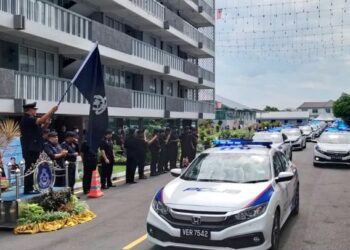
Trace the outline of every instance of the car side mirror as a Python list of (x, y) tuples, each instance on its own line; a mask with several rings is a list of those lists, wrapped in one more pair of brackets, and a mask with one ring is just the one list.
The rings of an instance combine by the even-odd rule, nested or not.
[(278, 176), (275, 180), (277, 183), (290, 181), (291, 180), (294, 178), (294, 174), (290, 172), (280, 172)]
[(181, 169), (175, 168), (176, 169), (171, 169), (171, 171), (170, 172), (173, 177), (179, 177), (181, 175), (182, 171)]
[(316, 140), (311, 140), (312, 143), (316, 143), (317, 145), (318, 141)]

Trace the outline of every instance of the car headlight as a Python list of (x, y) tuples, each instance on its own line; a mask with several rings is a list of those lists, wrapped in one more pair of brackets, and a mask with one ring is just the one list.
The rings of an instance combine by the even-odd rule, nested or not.
[(163, 189), (161, 189), (156, 195), (153, 200), (152, 205), (153, 209), (160, 215), (167, 215), (169, 213), (169, 209), (163, 202)]
[(240, 222), (242, 222), (250, 220), (262, 215), (263, 214), (264, 214), (267, 208), (268, 204), (269, 203), (265, 203), (260, 205), (248, 208), (239, 213), (235, 215), (234, 215), (236, 220)]

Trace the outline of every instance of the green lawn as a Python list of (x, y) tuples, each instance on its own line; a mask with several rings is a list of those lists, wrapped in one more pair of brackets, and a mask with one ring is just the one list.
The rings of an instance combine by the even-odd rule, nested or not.
[(126, 166), (124, 165), (115, 165), (113, 169), (113, 173), (119, 173), (127, 171), (126, 170)]

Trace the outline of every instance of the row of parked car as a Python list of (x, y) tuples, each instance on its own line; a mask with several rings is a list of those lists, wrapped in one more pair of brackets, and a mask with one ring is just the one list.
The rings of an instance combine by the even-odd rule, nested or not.
[(327, 124), (323, 122), (317, 123), (311, 123), (307, 125), (299, 126), (286, 126), (275, 128), (271, 128), (263, 131), (259, 131), (255, 133), (253, 137), (253, 141), (259, 142), (264, 141), (273, 142), (272, 147), (276, 148), (284, 152), (287, 157), (292, 160), (294, 150), (301, 150), (305, 149), (308, 141), (311, 142), (318, 138), (327, 127)]

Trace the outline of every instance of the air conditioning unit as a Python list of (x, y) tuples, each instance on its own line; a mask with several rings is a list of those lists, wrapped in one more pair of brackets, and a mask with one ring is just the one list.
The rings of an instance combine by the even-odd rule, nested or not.
[(14, 29), (19, 30), (24, 30), (25, 28), (25, 17), (22, 15), (14, 15)]
[(198, 44), (198, 48), (202, 49), (203, 47), (203, 42), (199, 42)]
[(198, 83), (201, 84), (203, 84), (204, 80), (203, 77), (199, 77), (198, 79)]
[(170, 66), (164, 66), (164, 74), (170, 74)]
[(199, 119), (203, 119), (204, 115), (203, 117), (203, 113), (199, 113), (198, 118)]
[(23, 113), (23, 106), (25, 102), (25, 100), (23, 99), (14, 99), (14, 112), (17, 113)]
[(201, 13), (203, 12), (203, 6), (199, 6), (198, 8), (198, 12)]
[(170, 117), (170, 111), (166, 110), (165, 110), (164, 114), (164, 118), (169, 119)]
[(164, 29), (168, 30), (170, 27), (170, 25), (168, 21), (164, 21)]

